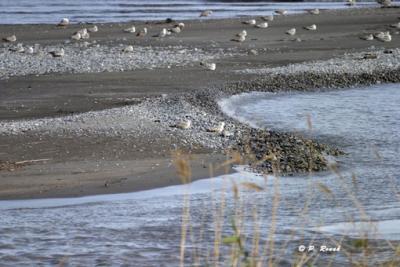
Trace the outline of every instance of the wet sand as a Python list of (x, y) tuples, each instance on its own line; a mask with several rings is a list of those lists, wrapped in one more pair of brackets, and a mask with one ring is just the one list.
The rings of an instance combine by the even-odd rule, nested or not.
[[(345, 11), (326, 11), (318, 16), (305, 14), (276, 17), (268, 29), (257, 29), (241, 24), (241, 20), (233, 19), (185, 22), (186, 26), (183, 32), (175, 37), (160, 39), (150, 37), (167, 25), (156, 23), (146, 24), (150, 32), (149, 36), (143, 39), (124, 34), (121, 30), (129, 24), (97, 24), (100, 30), (91, 37), (100, 44), (109, 42), (149, 46), (165, 47), (179, 45), (201, 48), (205, 50), (219, 48), (223, 50), (236, 49), (239, 55), (217, 59), (217, 70), (213, 72), (205, 71), (195, 64), (189, 66), (116, 72), (70, 74), (71, 73), (21, 76), (0, 81), (0, 120), (16, 120), (57, 116), (128, 105), (165, 94), (174, 95), (199, 91), (208, 88), (219, 88), (236, 81), (250, 81), (261, 76), (237, 73), (232, 71), (250, 68), (282, 66), (293, 63), (327, 59), (348, 53), (365, 51), (372, 47), (379, 48), (399, 48), (400, 36), (394, 34), (392, 42), (386, 43), (376, 41), (370, 42), (358, 39), (365, 32), (375, 32), (389, 29), (388, 25), (398, 22), (399, 9), (354, 9)], [(171, 148), (178, 144), (180, 140), (131, 138), (127, 140), (121, 137), (91, 139), (68, 137), (39, 138), (26, 134), (14, 136), (0, 135), (0, 161), (18, 161), (36, 159), (51, 159), (45, 162), (31, 165), (14, 171), (0, 171), (1, 186), (0, 199), (73, 196), (134, 191), (179, 183), (170, 155)], [(71, 34), (83, 25), (73, 25), (64, 30), (51, 25), (0, 25), (0, 35), (17, 34), (19, 43), (30, 44), (53, 45), (63, 43)], [(209, 177), (208, 163), (222, 163), (227, 157), (219, 153), (213, 155), (211, 150), (199, 147), (195, 148), (182, 145), (183, 149), (190, 150), (196, 159), (192, 160), (193, 179)], [(249, 34), (248, 40), (240, 44), (230, 41), (234, 34), (245, 28)], [(301, 42), (295, 41), (283, 32), (294, 26), (299, 29), (296, 37), (301, 38)], [(306, 31), (300, 27), (315, 23), (319, 26), (316, 32)], [(249, 54), (251, 49), (257, 50), (258, 55)], [(142, 27), (144, 23), (134, 23), (138, 28)]]

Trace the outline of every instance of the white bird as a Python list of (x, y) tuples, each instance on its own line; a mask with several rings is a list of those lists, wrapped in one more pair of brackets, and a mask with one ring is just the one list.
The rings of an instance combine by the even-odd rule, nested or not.
[(11, 49), (9, 50), (11, 50), (18, 53), (23, 53), (25, 50), (22, 43), (18, 43), (16, 47)]
[(208, 132), (215, 132), (219, 134), (221, 134), (224, 130), (225, 126), (225, 122), (220, 122), (217, 126), (207, 129)]
[(240, 42), (240, 43), (245, 41), (246, 39), (247, 32), (246, 35), (240, 35), (236, 37), (238, 38), (234, 38), (230, 40), (236, 42)]
[(216, 63), (212, 63), (200, 62), (200, 65), (204, 67), (204, 68), (209, 70), (214, 71), (216, 70)]
[(132, 45), (129, 45), (125, 47), (122, 51), (126, 53), (129, 53), (134, 51), (134, 49)]
[(255, 19), (251, 19), (249, 20), (241, 22), (244, 24), (251, 25), (256, 25), (256, 20)]
[(274, 20), (274, 16), (272, 15), (267, 15), (269, 16), (264, 16), (260, 18), (265, 21), (270, 22)]
[(187, 129), (191, 128), (192, 124), (192, 121), (190, 120), (186, 120), (182, 121), (176, 124), (175, 127), (181, 129)]
[(287, 29), (286, 34), (287, 34), (292, 36), (296, 34), (296, 29), (294, 28), (292, 28), (288, 30)]
[(139, 31), (136, 35), (138, 37), (143, 37), (147, 35), (147, 29), (145, 26), (143, 29)]
[(34, 52), (34, 48), (32, 46), (28, 46), (26, 50), (25, 49), (25, 53), (29, 54), (33, 54)]
[(255, 25), (255, 27), (260, 28), (268, 28), (268, 23), (266, 22), (262, 22), (262, 23)]
[(243, 37), (241, 36), (246, 37), (247, 35), (247, 31), (245, 30), (243, 30), (235, 35), (238, 37)]
[(320, 10), (317, 8), (313, 9), (307, 10), (309, 14), (315, 15), (319, 15), (320, 14)]
[(2, 39), (6, 42), (16, 42), (17, 40), (17, 39), (16, 35), (12, 35), (4, 38)]
[(308, 30), (313, 31), (317, 30), (317, 26), (315, 24), (311, 24), (313, 25), (305, 26), (304, 29)]
[(386, 31), (387, 32), (380, 32), (374, 36), (380, 41), (385, 42), (390, 42), (392, 39), (392, 35), (391, 37), (390, 32)]
[(71, 39), (76, 40), (80, 40), (82, 37), (80, 33), (79, 32), (75, 32), (71, 37)]
[(158, 35), (154, 36), (156, 37), (165, 38), (163, 37), (167, 36), (167, 29), (163, 28)]
[(207, 17), (213, 14), (213, 11), (211, 10), (206, 10), (202, 12), (201, 11), (200, 17)]
[(48, 52), (54, 57), (63, 57), (65, 54), (65, 52), (63, 48), (59, 49), (61, 50), (56, 50)]
[(182, 22), (179, 23), (173, 27), (177, 27), (181, 28), (182, 31), (185, 26), (186, 25)]
[(277, 9), (279, 10), (275, 10), (275, 13), (279, 15), (285, 15), (289, 12), (287, 10), (283, 9)]
[(374, 53), (364, 53), (363, 57), (361, 58), (364, 59), (377, 59), (378, 57), (378, 55)]
[(395, 24), (390, 25), (392, 26), (391, 27), (398, 29), (400, 29), (400, 22), (399, 22)]
[(348, 6), (352, 6), (356, 4), (356, 0), (347, 0), (347, 4)]
[(90, 37), (89, 33), (88, 32), (87, 28), (82, 28), (84, 29), (80, 29), (77, 33), (79, 33), (81, 35), (81, 39), (89, 39)]
[(123, 31), (127, 33), (135, 33), (136, 31), (136, 30), (135, 26), (130, 26), (132, 27), (127, 28), (126, 27)]
[(169, 30), (170, 32), (175, 33), (180, 33), (182, 29), (180, 28), (182, 27), (180, 27), (176, 25), (177, 26), (175, 26)]
[(70, 23), (69, 19), (67, 18), (62, 18), (62, 19), (57, 25), (57, 26), (64, 27), (68, 26)]
[(360, 39), (368, 41), (370, 41), (374, 40), (374, 38), (373, 34), (366, 34), (368, 35), (361, 36)]
[(225, 137), (229, 137), (233, 136), (233, 133), (229, 131), (225, 130), (223, 132), (222, 130), (221, 136)]
[(392, 5), (392, 1), (390, 0), (377, 0), (377, 3), (381, 5), (383, 7), (390, 7)]
[(93, 33), (94, 32), (98, 32), (98, 28), (95, 24), (94, 26), (87, 29), (89, 32)]

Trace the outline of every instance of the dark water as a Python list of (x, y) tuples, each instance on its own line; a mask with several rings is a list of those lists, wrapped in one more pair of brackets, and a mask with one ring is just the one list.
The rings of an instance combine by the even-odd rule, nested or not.
[[(199, 181), (187, 186), (176, 186), (135, 193), (80, 198), (15, 201), (0, 201), (0, 266), (52, 266), (62, 263), (72, 266), (178, 266), (181, 235), (182, 210), (185, 205), (184, 194), (190, 192), (190, 210), (186, 260), (190, 264), (200, 257), (203, 264), (209, 253), (213, 253), (213, 241), (221, 204), (224, 211), (222, 232), (225, 237), (232, 233), (232, 218), (240, 218), (242, 234), (247, 238), (246, 249), (251, 250), (251, 241), (258, 226), (262, 247), (269, 238), (275, 239), (275, 255), (290, 264), (296, 254), (299, 246), (312, 244), (334, 246), (333, 240), (345, 239), (344, 243), (365, 235), (378, 245), (369, 244), (373, 253), (367, 257), (372, 267), (376, 261), (384, 261), (394, 257), (394, 252), (383, 239), (390, 240), (395, 247), (400, 241), (400, 163), (398, 159), (400, 147), (400, 85), (395, 84), (324, 93), (280, 95), (266, 94), (252, 94), (237, 96), (223, 102), (222, 106), (229, 114), (257, 126), (302, 131), (307, 129), (307, 115), (312, 117), (314, 135), (340, 142), (348, 154), (342, 161), (341, 178), (329, 172), (310, 176), (288, 177), (264, 177), (242, 170), (238, 173)], [(326, 262), (332, 260), (334, 266), (349, 266), (349, 257), (343, 252), (330, 254), (320, 254), (318, 266), (325, 266)], [(232, 183), (239, 185), (244, 181), (255, 183), (267, 189), (261, 193), (241, 187), (239, 201), (233, 197)], [(274, 198), (278, 191), (280, 196), (276, 217), (272, 219)], [(330, 195), (320, 189), (319, 182), (330, 188)], [(276, 231), (271, 238), (271, 221), (276, 221)], [(229, 246), (221, 245), (222, 255), (228, 255)], [(373, 225), (359, 223), (366, 220), (376, 221)], [(353, 260), (361, 255), (354, 253)]]
[[(0, 24), (50, 23), (57, 23), (61, 18), (66, 17), (70, 18), (74, 22), (112, 22), (136, 20), (163, 20), (167, 18), (171, 18), (179, 20), (190, 19), (196, 19), (201, 11), (208, 9), (215, 11), (213, 18), (222, 18), (249, 15), (264, 15), (271, 14), (275, 10), (281, 8), (287, 9), (291, 12), (300, 12), (305, 9), (310, 8), (321, 8), (326, 9), (347, 8), (343, 1), (216, 1), (192, 0), (91, 0), (0, 0)], [(358, 6), (376, 6), (375, 2), (371, 0), (359, 1)]]

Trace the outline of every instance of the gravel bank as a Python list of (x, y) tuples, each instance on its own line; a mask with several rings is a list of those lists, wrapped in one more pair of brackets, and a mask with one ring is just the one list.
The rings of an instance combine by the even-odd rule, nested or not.
[[(243, 155), (256, 170), (268, 172), (273, 172), (273, 166), (270, 160), (262, 160), (265, 155), (272, 153), (276, 154), (279, 159), (279, 166), (281, 171), (290, 174), (296, 172), (318, 171), (325, 169), (324, 155), (339, 155), (340, 151), (325, 145), (316, 143), (299, 136), (290, 134), (271, 132), (260, 129), (253, 129), (222, 114), (207, 111), (201, 107), (192, 105), (182, 97), (168, 96), (146, 100), (136, 105), (100, 111), (88, 112), (80, 114), (62, 117), (0, 122), (0, 135), (30, 135), (39, 136), (43, 139), (67, 136), (76, 138), (87, 137), (94, 138), (101, 137), (110, 137), (147, 139), (151, 142), (167, 137), (173, 140), (171, 150), (176, 148), (190, 150), (198, 148), (207, 149), (218, 152), (237, 150)], [(180, 129), (174, 126), (183, 120), (192, 120), (192, 126), (188, 129)], [(209, 129), (217, 126), (221, 122), (226, 122), (224, 133), (209, 132)], [(254, 165), (255, 159), (260, 160), (259, 164)], [(311, 157), (312, 161), (307, 159)]]
[[(108, 137), (118, 136), (124, 138), (128, 138), (132, 137), (139, 138), (151, 137), (155, 140), (162, 137), (168, 136), (172, 139), (179, 140), (179, 145), (186, 147), (200, 146), (216, 150), (221, 150), (232, 145), (234, 140), (234, 134), (241, 134), (235, 124), (228, 122), (225, 128), (233, 135), (225, 137), (216, 133), (209, 132), (206, 130), (216, 126), (221, 118), (211, 113), (207, 113), (200, 108), (191, 105), (182, 98), (163, 96), (158, 98), (153, 98), (145, 100), (139, 104), (130, 106), (99, 111), (88, 112), (74, 115), (52, 118), (45, 118), (30, 120), (6, 121), (0, 122), (0, 135), (9, 135), (36, 134), (44, 137), (69, 136), (83, 137), (110, 136)], [(175, 127), (176, 124), (185, 120), (190, 120), (193, 122), (191, 128), (185, 130)]]
[[(230, 97), (230, 96), (253, 91), (268, 92), (313, 91), (320, 91), (329, 90), (381, 83), (400, 83), (400, 49), (384, 50), (377, 50), (373, 49), (366, 52), (347, 54), (342, 57), (335, 58), (325, 61), (308, 62), (273, 68), (239, 70), (240, 73), (255, 74), (261, 77), (255, 79), (228, 84), (225, 88), (201, 91), (194, 96), (187, 96), (188, 100), (195, 105), (199, 105), (205, 110), (210, 110), (223, 117), (227, 117), (221, 111), (216, 100)], [(237, 147), (244, 154), (253, 154), (259, 163), (253, 168), (262, 171), (272, 172), (272, 161), (263, 160), (264, 156), (272, 153), (278, 156), (279, 167), (282, 172), (290, 174), (294, 172), (320, 171), (327, 169), (327, 163), (326, 156), (338, 156), (344, 153), (333, 147), (302, 137), (287, 133), (279, 133), (262, 129), (253, 129), (249, 127), (243, 127)], [(365, 58), (373, 55), (372, 59)]]
[[(240, 151), (258, 171), (271, 171), (273, 162), (261, 158), (267, 154), (274, 154), (282, 172), (287, 173), (326, 169), (325, 155), (340, 153), (335, 149), (293, 134), (252, 128), (222, 113), (218, 105), (220, 99), (245, 92), (260, 91), (276, 92), (296, 90), (303, 91), (316, 91), (387, 82), (399, 82), (398, 53), (400, 39), (391, 25), (398, 22), (398, 10), (374, 8), (322, 12), (320, 16), (305, 14), (277, 17), (267, 29), (258, 29), (241, 23), (242, 19), (186, 21), (184, 31), (178, 35), (162, 38), (151, 37), (165, 28), (171, 27), (171, 23), (134, 23), (137, 28), (149, 27), (148, 37), (140, 38), (122, 31), (132, 23), (116, 23), (98, 24), (99, 31), (90, 36), (89, 43), (65, 41), (84, 25), (71, 25), (64, 30), (52, 25), (0, 25), (3, 38), (15, 34), (23, 47), (39, 45), (38, 54), (19, 53), (11, 51), (17, 44), (0, 44), (0, 122), (0, 158), (6, 169), (13, 169), (13, 163), (35, 159), (51, 159), (51, 161), (29, 165), (15, 172), (0, 171), (3, 183), (0, 197), (41, 197), (45, 187), (47, 197), (70, 196), (140, 190), (179, 183), (172, 163), (171, 148), (187, 149), (193, 156), (202, 155), (200, 160), (193, 160), (195, 178), (209, 177), (207, 166), (224, 162), (227, 156), (217, 152), (233, 149)], [(391, 30), (393, 38), (391, 42), (365, 41), (360, 39), (364, 34)], [(206, 130), (225, 121), (229, 136), (221, 136)], [(104, 180), (128, 178), (122, 187), (104, 187)], [(243, 43), (230, 42), (232, 38), (245, 28), (249, 38)], [(192, 127), (185, 131), (172, 126), (178, 122), (187, 119), (192, 120)], [(199, 60), (217, 63), (216, 71), (207, 71), (198, 64)], [(64, 47), (64, 58), (54, 58), (47, 52)], [(293, 26), (299, 29), (295, 37), (302, 41), (295, 41), (284, 33)], [(305, 31), (302, 26), (318, 24), (318, 31)], [(122, 48), (133, 44), (133, 53), (122, 53)], [(65, 181), (61, 191), (53, 185), (59, 181)], [(393, 50), (393, 54), (384, 54), (383, 50)], [(121, 162), (125, 162), (126, 168), (121, 168)], [(261, 164), (253, 165), (258, 159)]]
[[(215, 60), (221, 57), (231, 56), (237, 52), (218, 49), (206, 50), (199, 48), (193, 48), (181, 46), (169, 46), (165, 47), (147, 46), (133, 46), (133, 51), (129, 52), (122, 52), (126, 45), (122, 44), (118, 45), (100, 45), (94, 41), (90, 42), (65, 44), (56, 46), (44, 46), (36, 45), (33, 54), (29, 54), (24, 52), (17, 52), (18, 45), (14, 45), (4, 44), (0, 51), (0, 79), (5, 79), (13, 76), (40, 75), (52, 73), (87, 73), (110, 72), (118, 72), (139, 69), (147, 69), (176, 67), (188, 65), (201, 61), (206, 61)], [(49, 52), (60, 50), (62, 47), (66, 53), (63, 57), (55, 58)], [(27, 46), (22, 45), (23, 49), (28, 50)]]
[(381, 83), (396, 82), (400, 82), (400, 49), (382, 49), (378, 50), (372, 49), (361, 53), (350, 53), (343, 56), (325, 61), (314, 61), (296, 64), (292, 64), (282, 67), (255, 69), (246, 69), (235, 72), (260, 75), (261, 77), (253, 80), (240, 82), (228, 85), (225, 91), (231, 94), (253, 91), (266, 91), (270, 92), (286, 90), (285, 91), (295, 90), (306, 91), (325, 90), (331, 88), (343, 88)]
[[(0, 122), (0, 135), (37, 134), (44, 137), (49, 136), (73, 136), (80, 137), (113, 136), (143, 138), (151, 136), (152, 141), (167, 136), (176, 141), (173, 148), (182, 148), (192, 149), (198, 147), (208, 148), (216, 151), (239, 150), (245, 158), (250, 159), (250, 166), (260, 160), (253, 169), (269, 172), (273, 172), (273, 161), (263, 159), (265, 155), (273, 154), (277, 156), (277, 161), (280, 171), (287, 173), (327, 170), (326, 155), (337, 156), (343, 153), (340, 150), (294, 134), (273, 132), (263, 129), (254, 129), (223, 114), (218, 106), (218, 99), (236, 94), (251, 91), (327, 90), (329, 88), (348, 87), (364, 84), (371, 84), (381, 82), (400, 82), (400, 49), (389, 51), (377, 51), (369, 52), (377, 55), (376, 59), (363, 59), (365, 53), (348, 54), (343, 57), (322, 61), (290, 65), (286, 67), (258, 69), (254, 70), (249, 69), (242, 71), (248, 73), (256, 73), (262, 77), (246, 82), (230, 84), (225, 88), (203, 90), (195, 94), (171, 95), (163, 95), (156, 98), (146, 99), (135, 105), (62, 117), (30, 120), (6, 121)], [(222, 121), (226, 123), (224, 135), (207, 131)], [(180, 129), (174, 126), (183, 120), (192, 120), (192, 126), (188, 129)]]

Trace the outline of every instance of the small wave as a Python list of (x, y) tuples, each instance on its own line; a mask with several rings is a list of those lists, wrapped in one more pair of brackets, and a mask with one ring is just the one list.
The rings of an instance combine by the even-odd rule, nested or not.
[[(56, 2), (48, 0), (38, 1), (40, 0), (18, 0), (14, 1), (0, 1), (0, 24), (52, 23), (60, 17), (67, 17), (72, 18), (78, 21), (99, 22), (116, 22), (132, 20), (163, 20), (168, 17), (179, 19), (198, 19), (198, 15), (202, 10), (209, 9), (216, 11), (211, 18), (221, 18), (236, 17), (244, 15), (261, 15), (272, 14), (274, 10), (281, 8), (288, 9), (290, 13), (297, 13), (310, 8), (330, 9), (347, 8), (342, 1), (331, 1), (327, 2), (323, 1), (311, 2), (313, 1), (299, 2), (294, 1), (288, 2), (258, 1), (206, 1), (198, 0), (166, 1), (142, 1), (138, 0), (134, 1), (123, 0), (115, 1), (98, 0), (94, 1), (84, 0), (77, 2)], [(359, 7), (377, 5), (372, 1), (358, 3)], [(120, 15), (129, 13), (129, 17)]]

